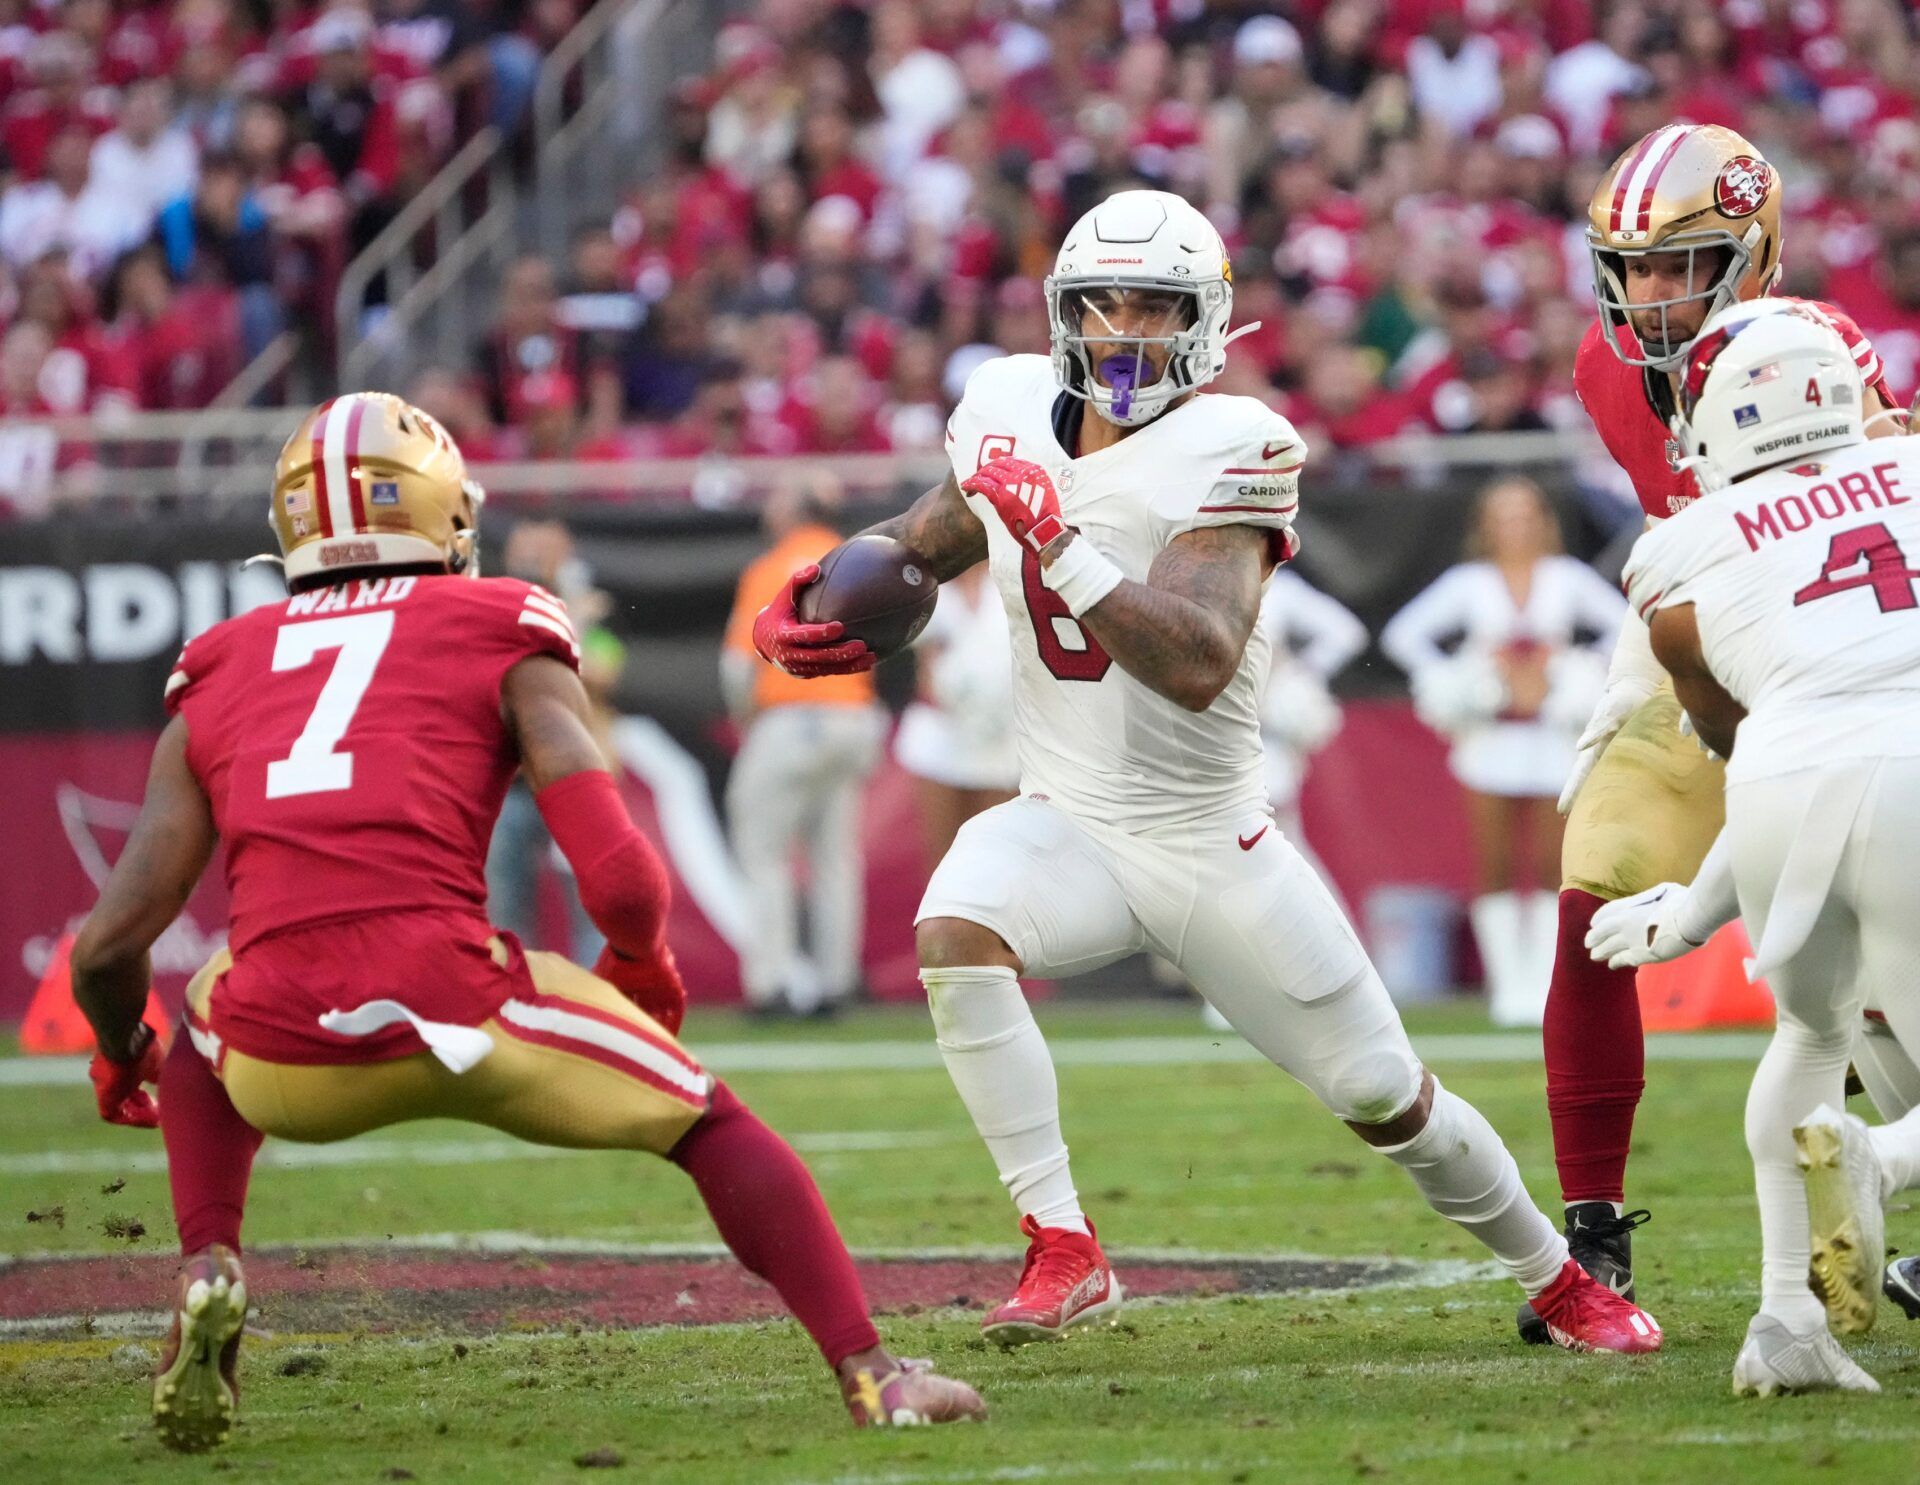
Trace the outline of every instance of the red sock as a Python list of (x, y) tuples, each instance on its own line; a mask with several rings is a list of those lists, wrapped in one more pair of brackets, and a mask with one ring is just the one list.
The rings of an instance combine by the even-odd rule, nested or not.
[(724, 1241), (743, 1266), (772, 1285), (821, 1350), (829, 1365), (836, 1368), (846, 1356), (880, 1344), (853, 1263), (811, 1176), (790, 1146), (735, 1098), (726, 1085), (716, 1082), (708, 1111), (679, 1142), (668, 1157), (692, 1177)]
[(1613, 970), (1590, 958), (1584, 940), (1594, 913), (1605, 900), (1581, 890), (1567, 889), (1560, 894), (1558, 936), (1543, 1029), (1548, 1101), (1558, 1173), (1565, 1203), (1624, 1200), (1624, 1179), (1635, 1112), (1644, 1088), (1644, 1044), (1634, 970)]
[(239, 1251), (241, 1227), (252, 1162), (264, 1136), (241, 1118), (218, 1079), (183, 1029), (177, 1034), (164, 1063), (159, 1088), (161, 1127), (166, 1149), (174, 1210), (183, 1254), (190, 1254), (217, 1242)]

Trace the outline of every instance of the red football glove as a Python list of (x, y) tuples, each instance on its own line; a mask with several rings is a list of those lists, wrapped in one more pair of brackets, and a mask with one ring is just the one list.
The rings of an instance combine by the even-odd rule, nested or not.
[(657, 957), (650, 960), (626, 957), (608, 945), (603, 949), (594, 967), (594, 973), (611, 984), (635, 1005), (670, 1033), (677, 1036), (686, 1012), (686, 992), (671, 950), (662, 944)]
[(1008, 532), (1037, 553), (1066, 532), (1068, 528), (1062, 520), (1058, 497), (1051, 479), (1045, 469), (1037, 463), (1008, 456), (989, 461), (959, 486), (964, 491), (987, 499)]
[(796, 571), (774, 600), (758, 613), (751, 633), (754, 648), (763, 659), (797, 678), (814, 678), (825, 675), (857, 673), (871, 669), (878, 659), (862, 639), (841, 640), (846, 630), (839, 621), (809, 625), (799, 619), (796, 606), (798, 591), (819, 578), (819, 564), (811, 564)]
[(91, 1060), (89, 1070), (101, 1116), (106, 1122), (138, 1128), (153, 1128), (159, 1125), (159, 1110), (155, 1101), (142, 1085), (149, 1082), (158, 1083), (164, 1055), (152, 1027), (143, 1021), (133, 1036), (131, 1057), (124, 1062), (112, 1061), (96, 1050)]

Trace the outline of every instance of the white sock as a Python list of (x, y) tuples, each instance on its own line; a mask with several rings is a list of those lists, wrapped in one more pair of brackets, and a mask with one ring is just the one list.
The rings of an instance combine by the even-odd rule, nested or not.
[(1492, 1252), (1532, 1297), (1551, 1285), (1570, 1255), (1563, 1235), (1529, 1199), (1517, 1165), (1494, 1129), (1475, 1108), (1440, 1085), (1436, 1078), (1430, 1118), (1421, 1132), (1405, 1144), (1380, 1148), (1380, 1153), (1405, 1169), (1433, 1209), (1471, 1234)]
[(1824, 1306), (1806, 1287), (1811, 1251), (1810, 1219), (1792, 1135), (1792, 1127), (1823, 1102), (1840, 1108), (1852, 1032), (1823, 1034), (1783, 1018), (1757, 1069), (1748, 1094), (1744, 1131), (1754, 1166), (1763, 1247), (1760, 1312), (1778, 1319), (1800, 1335), (1825, 1325)]
[(998, 966), (921, 969), (920, 978), (926, 990), (940, 1050), (951, 1078), (997, 1166), (1000, 1178), (1023, 1216), (1030, 1216), (1042, 1227), (1089, 1232), (1072, 1179), (1059, 1116), (1057, 1080), (1047, 1047), (1011, 969)]
[(1517, 1002), (1528, 1027), (1543, 1026), (1546, 1002), (1557, 948), (1558, 928), (1558, 901), (1556, 893), (1534, 891), (1520, 895), (1521, 943), (1517, 959), (1519, 980)]
[(1868, 1136), (1881, 1168), (1883, 1200), (1895, 1193), (1909, 1189), (1920, 1182), (1920, 1110), (1916, 1110), (1892, 1123), (1869, 1127)]

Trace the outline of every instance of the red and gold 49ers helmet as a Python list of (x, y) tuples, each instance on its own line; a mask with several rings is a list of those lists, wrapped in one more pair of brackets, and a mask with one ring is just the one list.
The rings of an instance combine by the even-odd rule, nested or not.
[[(1627, 364), (1664, 369), (1677, 368), (1688, 351), (1692, 336), (1678, 341), (1668, 331), (1668, 314), (1682, 304), (1705, 303), (1699, 325), (1732, 303), (1768, 293), (1780, 277), (1782, 190), (1778, 174), (1743, 136), (1722, 126), (1672, 125), (1648, 134), (1625, 152), (1606, 173), (1590, 201), (1588, 237), (1600, 310), (1613, 348)], [(1704, 287), (1674, 298), (1630, 306), (1627, 291), (1627, 260), (1655, 253), (1686, 253), (1687, 282), (1700, 283), (1693, 271), (1697, 260), (1708, 270)], [(1632, 331), (1629, 310), (1657, 317), (1659, 336), (1632, 334), (1636, 353), (1613, 333), (1624, 324)]]
[(391, 393), (353, 393), (324, 403), (307, 416), (282, 448), (276, 467), (270, 515), (289, 584), (319, 573), (426, 563), (442, 564), (451, 572), (478, 576), (477, 523), (485, 492), (469, 476), (462, 454), (439, 421)]

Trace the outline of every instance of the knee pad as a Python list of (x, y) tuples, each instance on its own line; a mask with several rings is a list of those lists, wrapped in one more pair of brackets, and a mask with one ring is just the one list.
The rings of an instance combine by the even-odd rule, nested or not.
[(919, 977), (926, 991), (939, 1045), (952, 1050), (977, 1049), (996, 1044), (1018, 1034), (1032, 1019), (1013, 969), (1002, 966), (962, 966), (921, 969)]
[(1406, 1111), (1420, 1094), (1423, 1066), (1407, 1047), (1362, 1047), (1351, 1050), (1341, 1063), (1329, 1070), (1323, 1081), (1325, 1103), (1341, 1120), (1363, 1124), (1386, 1124)]

